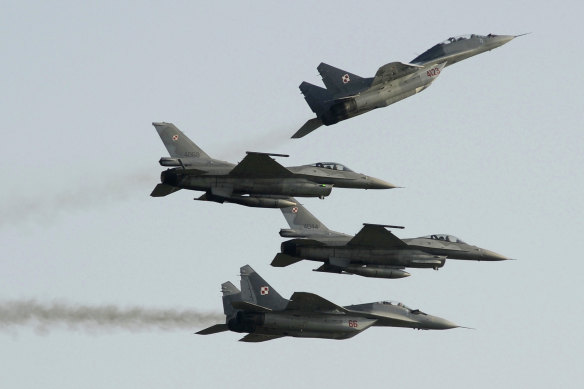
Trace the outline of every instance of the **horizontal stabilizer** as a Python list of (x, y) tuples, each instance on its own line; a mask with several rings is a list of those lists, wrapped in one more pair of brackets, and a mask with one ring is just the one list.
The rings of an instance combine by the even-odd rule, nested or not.
[(296, 139), (301, 138), (305, 136), (323, 125), (322, 121), (318, 118), (314, 118), (307, 121), (291, 138)]
[(381, 248), (387, 249), (392, 248), (406, 247), (408, 245), (398, 238), (385, 228), (385, 226), (379, 225), (365, 224), (364, 227), (346, 244), (353, 246), (363, 246)]
[(203, 335), (215, 334), (216, 333), (227, 331), (229, 330), (226, 324), (216, 324), (212, 326), (197, 332), (196, 333), (196, 334)]
[(259, 305), (248, 302), (242, 301), (233, 301), (231, 304), (233, 308), (247, 311), (256, 312), (270, 312), (273, 311), (269, 308), (264, 307)]
[(262, 342), (271, 340), (283, 337), (283, 335), (274, 335), (260, 334), (250, 333), (242, 338), (242, 339), (239, 340), (242, 342)]
[(292, 311), (313, 312), (330, 312), (347, 313), (346, 309), (331, 302), (313, 293), (299, 292), (295, 292), (291, 297), (289, 302), (285, 310), (287, 311), (294, 310)]
[(288, 177), (293, 175), (293, 173), (272, 159), (269, 154), (257, 153), (248, 153), (245, 158), (230, 171), (229, 175), (239, 177)]
[(271, 261), (271, 266), (278, 267), (285, 267), (293, 264), (298, 262), (302, 260), (302, 258), (295, 257), (282, 253), (278, 253), (274, 258), (272, 262)]
[(163, 197), (173, 193), (181, 189), (181, 188), (173, 186), (166, 184), (158, 184), (154, 189), (150, 195), (150, 196), (155, 197)]

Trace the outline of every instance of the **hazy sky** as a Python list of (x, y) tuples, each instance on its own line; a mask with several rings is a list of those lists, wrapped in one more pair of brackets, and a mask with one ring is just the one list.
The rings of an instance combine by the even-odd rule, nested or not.
[[(200, 4), (196, 2), (3, 2), (0, 18), (2, 56), (0, 94), (3, 168), (0, 172), (0, 308), (13, 301), (80, 306), (210, 313), (221, 312), (220, 283), (229, 280), (239, 285), (239, 267), (248, 263), (285, 297), (296, 291), (311, 291), (342, 305), (390, 299), (478, 330), (421, 331), (376, 327), (346, 341), (285, 338), (260, 344), (237, 343), (242, 334), (192, 335), (202, 327), (92, 327), (59, 325), (11, 324), (0, 316), (0, 386), (14, 388), (156, 388), (251, 387), (362, 386), (482, 388), (501, 387), (580, 387), (582, 379), (584, 261), (580, 249), (584, 227), (584, 166), (582, 40), (582, 2), (514, 2), (474, 1), (373, 2), (311, 1)], [(287, 225), (278, 210), (195, 202), (200, 193), (182, 191), (165, 198), (149, 198), (162, 170), (157, 159), (168, 155), (150, 122), (172, 121), (211, 156), (237, 162), (250, 150), (291, 154), (281, 163), (293, 165), (332, 160), (406, 188), (387, 191), (335, 190), (327, 200), (309, 199), (302, 202), (331, 229), (354, 234), (364, 222), (405, 225), (396, 235), (406, 238), (442, 232), (519, 260), (499, 263), (481, 263), (449, 260), (440, 271), (413, 269), (411, 277), (395, 281), (311, 272), (318, 265), (307, 261), (282, 269), (268, 266), (280, 245), (279, 229)], [(380, 65), (394, 61), (408, 61), (436, 43), (458, 34), (516, 34), (533, 33), (446, 69), (427, 91), (396, 104), (320, 130), (301, 140), (288, 139), (312, 114), (297, 87), (304, 80), (322, 86), (316, 67), (322, 61), (362, 76), (372, 76)]]

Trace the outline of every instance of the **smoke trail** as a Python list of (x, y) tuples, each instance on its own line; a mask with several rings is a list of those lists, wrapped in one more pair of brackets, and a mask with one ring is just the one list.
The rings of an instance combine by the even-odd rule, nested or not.
[(112, 177), (102, 180), (96, 180), (90, 185), (83, 185), (73, 182), (63, 191), (59, 193), (51, 194), (44, 192), (36, 198), (19, 195), (17, 198), (4, 200), (0, 209), (0, 228), (10, 225), (25, 222), (52, 221), (64, 213), (104, 206), (109, 203), (124, 200), (134, 196), (148, 197), (150, 188), (145, 185), (151, 184), (153, 188), (157, 181), (157, 176), (155, 172), (135, 172), (124, 176)]
[(84, 305), (74, 305), (57, 302), (49, 304), (40, 303), (33, 300), (0, 302), (0, 330), (21, 326), (31, 327), (41, 332), (47, 332), (51, 329), (64, 327), (70, 330), (105, 331), (120, 329), (133, 331), (162, 330), (170, 331), (179, 329), (190, 330), (223, 322), (225, 318), (223, 314), (191, 310), (153, 309), (138, 307), (121, 308), (113, 305), (92, 306)]

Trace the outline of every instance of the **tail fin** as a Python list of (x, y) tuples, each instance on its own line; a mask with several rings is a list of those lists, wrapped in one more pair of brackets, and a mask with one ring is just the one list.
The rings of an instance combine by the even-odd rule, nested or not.
[(367, 88), (371, 85), (372, 79), (364, 78), (358, 76), (341, 69), (339, 69), (325, 63), (321, 63), (317, 68), (328, 91), (337, 97), (352, 95), (357, 93), (362, 90)]
[(228, 316), (232, 315), (235, 311), (231, 304), (232, 302), (236, 301), (240, 301), (242, 298), (242, 294), (240, 290), (234, 285), (228, 281), (221, 285), (221, 289), (223, 296), (222, 298), (223, 302), (223, 306), (225, 315)]
[(194, 158), (211, 159), (209, 156), (172, 123), (158, 122), (154, 122), (153, 125), (156, 129), (161, 139), (168, 151), (171, 157), (176, 158), (183, 158), (187, 157)]
[(241, 282), (241, 297), (243, 301), (251, 303), (274, 310), (284, 310), (289, 301), (280, 296), (277, 291), (270, 286), (265, 280), (248, 265), (247, 265), (240, 268)]
[(333, 95), (326, 89), (320, 87), (303, 81), (299, 87), (312, 111), (318, 116), (327, 110), (332, 103), (334, 99)]
[(281, 208), (282, 213), (289, 225), (292, 231), (290, 233), (297, 233), (297, 236), (316, 235), (328, 234), (330, 230), (294, 198), (289, 199), (297, 204), (291, 207)]

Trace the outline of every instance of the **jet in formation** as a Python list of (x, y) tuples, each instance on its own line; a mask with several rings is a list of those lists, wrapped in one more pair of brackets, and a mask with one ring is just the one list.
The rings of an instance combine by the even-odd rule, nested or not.
[(460, 327), (445, 319), (427, 314), (417, 309), (412, 309), (400, 303), (385, 301), (346, 306), (339, 306), (315, 294), (303, 292), (295, 292), (289, 300), (285, 299), (247, 264), (240, 269), (241, 281), (241, 291), (230, 282), (222, 283), (223, 305), (227, 323), (215, 325), (196, 333), (203, 335), (207, 335), (230, 330), (239, 333), (249, 333), (240, 340), (246, 342), (262, 342), (286, 336), (310, 338), (341, 339), (350, 338), (373, 326), (390, 327), (402, 327), (425, 330), (442, 330)]
[(229, 202), (252, 207), (279, 208), (295, 205), (289, 200), (290, 196), (323, 198), (331, 193), (333, 187), (369, 189), (389, 189), (397, 187), (388, 182), (353, 171), (344, 165), (336, 162), (320, 162), (309, 165), (285, 167), (275, 161), (272, 156), (288, 157), (287, 155), (249, 152), (238, 165), (212, 158), (208, 155), (175, 126), (170, 123), (153, 123), (171, 157), (162, 157), (159, 162), (161, 166), (170, 167), (161, 173), (161, 183), (156, 186), (150, 196), (155, 197), (166, 196), (181, 189), (197, 190), (206, 192), (196, 200), (220, 202)]
[(512, 35), (497, 35), (491, 34), (484, 36), (474, 35), (452, 37), (434, 46), (414, 59), (410, 63), (392, 62), (380, 67), (374, 77), (364, 78), (321, 62), (317, 68), (327, 89), (304, 82), (299, 87), (308, 104), (317, 117), (308, 120), (291, 138), (301, 138), (324, 124), (328, 126), (375, 109), (388, 106), (422, 91), (431, 85), (445, 67), (465, 59), (499, 47), (517, 37)]
[(411, 276), (404, 268), (431, 268), (436, 270), (444, 266), (446, 259), (485, 261), (500, 261), (510, 259), (492, 251), (468, 244), (451, 235), (437, 234), (402, 240), (387, 230), (388, 227), (403, 228), (398, 226), (367, 224), (354, 236), (330, 230), (294, 199), (290, 199), (297, 205), (281, 209), (281, 210), (291, 229), (281, 229), (280, 233), (282, 237), (296, 238), (281, 243), (281, 252), (276, 255), (271, 264), (276, 267), (284, 267), (302, 260), (309, 260), (323, 262), (322, 266), (313, 270), (323, 272), (353, 274), (367, 277), (384, 278), (401, 278)]

